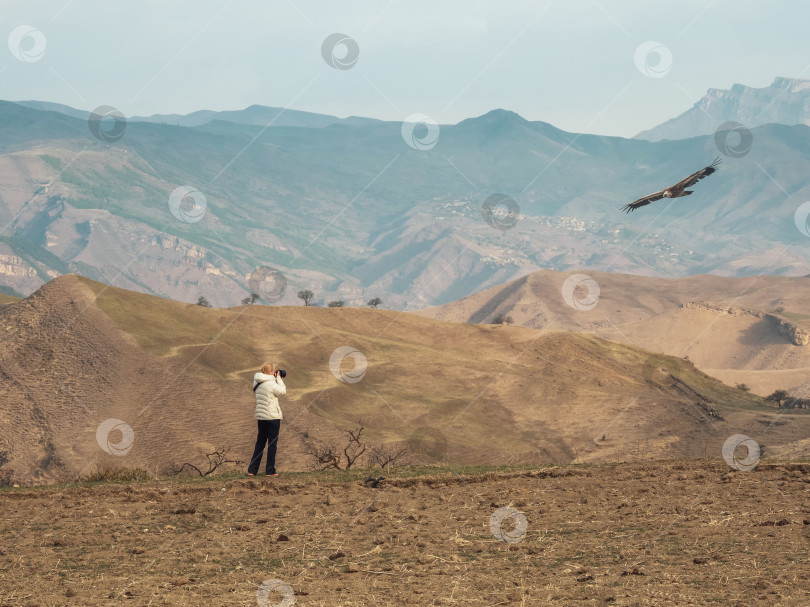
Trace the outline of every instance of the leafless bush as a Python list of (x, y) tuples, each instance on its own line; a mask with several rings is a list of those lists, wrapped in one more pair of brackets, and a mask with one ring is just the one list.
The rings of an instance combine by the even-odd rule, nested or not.
[(233, 463), (234, 464), (241, 464), (242, 460), (233, 460), (228, 458), (228, 453), (231, 448), (221, 447), (212, 452), (206, 454), (207, 462), (207, 471), (191, 463), (187, 462), (180, 465), (173, 463), (169, 468), (168, 473), (174, 476), (181, 474), (186, 468), (197, 473), (201, 477), (205, 477), (211, 474), (225, 464)]
[(364, 454), (369, 465), (376, 465), (384, 469), (389, 468), (404, 458), (411, 451), (406, 444), (394, 443), (377, 446), (370, 446), (365, 443), (363, 436), (364, 427), (360, 423), (356, 429), (344, 429), (345, 443), (341, 448), (337, 443), (313, 440), (304, 449), (304, 454), (309, 456), (312, 469), (321, 470), (333, 469), (340, 470), (348, 470), (360, 462)]
[(346, 445), (343, 450), (346, 465), (344, 469), (349, 469), (367, 449), (366, 445), (362, 442), (361, 437), (364, 427), (360, 426), (358, 429), (352, 430), (345, 430), (348, 440)]
[(367, 446), (362, 438), (362, 434), (365, 428), (360, 424), (356, 429), (345, 429), (346, 441), (342, 449), (333, 442), (322, 442), (314, 441), (305, 447), (304, 453), (310, 456), (312, 469), (321, 470), (332, 469), (349, 470), (367, 450)]
[(389, 468), (405, 457), (409, 452), (409, 448), (405, 445), (397, 443), (374, 446), (370, 448), (368, 459), (374, 464), (384, 469)]
[(318, 470), (335, 469), (341, 469), (340, 460), (340, 453), (336, 445), (332, 443), (313, 442), (305, 447), (304, 453), (311, 457), (311, 467)]

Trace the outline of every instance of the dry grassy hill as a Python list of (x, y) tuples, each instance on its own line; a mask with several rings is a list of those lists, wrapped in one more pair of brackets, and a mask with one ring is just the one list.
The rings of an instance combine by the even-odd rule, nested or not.
[[(775, 454), (792, 457), (806, 453), (810, 417), (800, 412), (779, 414), (759, 398), (728, 387), (681, 359), (654, 355), (639, 348), (586, 335), (513, 326), (486, 326), (452, 323), (387, 310), (261, 306), (209, 309), (110, 287), (71, 274), (51, 281), (27, 299), (0, 307), (0, 417), (4, 426), (0, 449), (10, 452), (9, 467), (21, 481), (48, 481), (105, 467), (144, 467), (160, 472), (169, 462), (203, 462), (205, 452), (226, 444), (234, 457), (248, 458), (256, 434), (250, 380), (259, 363), (270, 359), (288, 370), (279, 461), (281, 470), (304, 469), (308, 462), (301, 450), (313, 441), (339, 438), (338, 430), (362, 421), (372, 443), (409, 442), (417, 460), (461, 464), (620, 460), (628, 457), (677, 458), (719, 453), (725, 438), (737, 432), (749, 434)], [(357, 383), (343, 383), (329, 370), (330, 355), (342, 345), (358, 349), (369, 361), (366, 375)], [(97, 428), (110, 417), (124, 421), (135, 432), (131, 450), (120, 456), (106, 454), (97, 443)], [(118, 445), (124, 434), (113, 430), (109, 441)]]
[[(607, 339), (670, 355), (689, 358), (696, 366), (729, 384), (744, 383), (763, 396), (781, 388), (806, 397), (807, 379), (810, 367), (810, 277), (757, 276), (742, 278), (727, 278), (710, 275), (671, 279), (585, 271), (599, 286), (599, 297), (593, 309), (576, 309), (564, 302), (563, 286), (572, 273), (541, 271), (449, 304), (416, 313), (429, 317), (453, 322), (489, 323), (498, 315), (512, 316), (515, 324), (541, 329), (585, 332)], [(581, 285), (573, 295), (588, 307), (587, 289)]]

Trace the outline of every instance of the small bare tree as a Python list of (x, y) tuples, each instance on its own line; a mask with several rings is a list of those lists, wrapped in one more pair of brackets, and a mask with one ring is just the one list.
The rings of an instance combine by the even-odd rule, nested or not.
[(311, 467), (316, 470), (337, 469), (341, 469), (340, 462), (340, 452), (334, 443), (311, 443), (304, 448), (304, 453), (312, 459)]
[(231, 448), (220, 447), (213, 452), (206, 454), (207, 462), (207, 470), (204, 471), (193, 464), (187, 462), (179, 466), (175, 463), (170, 466), (169, 471), (170, 474), (176, 476), (180, 474), (187, 468), (196, 472), (201, 477), (205, 477), (211, 474), (223, 465), (228, 463), (241, 464), (241, 460), (230, 460), (227, 455)]
[(391, 467), (408, 454), (409, 450), (407, 445), (395, 443), (391, 444), (386, 444), (371, 447), (369, 453), (368, 457), (371, 462), (379, 466), (383, 469)]
[(349, 469), (366, 450), (366, 445), (362, 442), (361, 437), (364, 428), (361, 424), (358, 429), (352, 430), (345, 430), (348, 440), (346, 445), (343, 450), (346, 465), (344, 469)]
[(311, 457), (311, 464), (314, 469), (321, 470), (331, 469), (346, 470), (350, 469), (366, 451), (367, 447), (362, 438), (363, 426), (359, 425), (357, 429), (347, 429), (343, 431), (346, 436), (346, 445), (341, 449), (333, 442), (313, 442), (305, 447), (304, 453)]

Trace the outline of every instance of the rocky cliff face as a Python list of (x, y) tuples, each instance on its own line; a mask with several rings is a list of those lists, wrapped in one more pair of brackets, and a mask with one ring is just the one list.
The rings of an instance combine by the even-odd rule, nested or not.
[(798, 327), (774, 315), (768, 314), (764, 314), (765, 318), (770, 322), (776, 326), (780, 334), (788, 338), (794, 345), (801, 346), (806, 346), (810, 341), (810, 332), (804, 329)]
[(36, 277), (36, 270), (25, 262), (23, 259), (15, 255), (10, 255), (0, 254), (0, 275), (9, 278), (16, 278), (23, 279)]
[(691, 108), (679, 116), (653, 128), (637, 134), (634, 138), (655, 141), (665, 139), (680, 139), (714, 133), (721, 124), (730, 121), (735, 121), (750, 129), (761, 124), (774, 123), (791, 125), (800, 124), (810, 125), (810, 80), (776, 78), (770, 86), (762, 88), (754, 88), (735, 83), (730, 90), (711, 89)]
[(10, 248), (3, 243), (0, 243), (0, 284), (10, 288), (15, 292), (26, 295), (38, 288), (45, 280), (56, 277), (59, 273), (41, 264), (36, 267), (21, 257), (14, 254)]
[(687, 302), (682, 304), (681, 308), (710, 310), (722, 314), (726, 314), (735, 316), (744, 315), (749, 315), (763, 320), (773, 325), (776, 330), (793, 344), (799, 346), (807, 346), (810, 342), (810, 331), (795, 325), (777, 316), (777, 315), (738, 308), (725, 308), (701, 302)]

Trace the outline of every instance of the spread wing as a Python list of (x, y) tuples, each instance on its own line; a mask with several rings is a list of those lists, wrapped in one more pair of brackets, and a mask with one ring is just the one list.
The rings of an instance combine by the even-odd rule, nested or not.
[[(670, 191), (673, 198), (683, 196), (685, 189), (692, 186), (702, 179), (714, 173), (721, 162), (720, 157), (717, 157), (710, 165), (696, 172), (674, 185), (667, 189)], [(665, 189), (639, 199), (620, 208), (628, 213), (651, 202), (659, 200), (664, 197)], [(692, 192), (686, 192), (687, 195)]]
[(622, 207), (620, 210), (624, 211), (628, 213), (640, 207), (647, 205), (651, 202), (659, 200), (664, 197), (664, 190), (663, 190), (650, 194)]
[(694, 173), (670, 188), (672, 190), (676, 190), (681, 191), (696, 184), (700, 180), (710, 175), (716, 171), (718, 165), (722, 162), (718, 156), (710, 165)]

